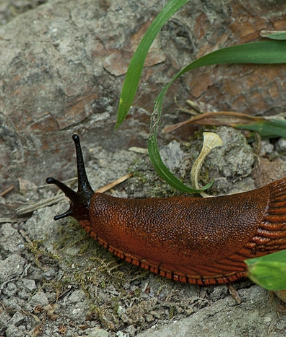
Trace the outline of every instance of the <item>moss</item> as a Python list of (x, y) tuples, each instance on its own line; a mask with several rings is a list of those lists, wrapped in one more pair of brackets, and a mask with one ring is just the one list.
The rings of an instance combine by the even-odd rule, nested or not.
[[(45, 250), (40, 248), (41, 242), (43, 241), (39, 240), (36, 240), (29, 242), (27, 245), (30, 251), (33, 255), (34, 257), (34, 261), (38, 268), (42, 269), (40, 270), (45, 270), (45, 264), (47, 264), (49, 260), (50, 261), (49, 264), (53, 264), (58, 262), (60, 258), (58, 255), (50, 253)], [(42, 264), (41, 260), (45, 260), (44, 264), (43, 262)]]

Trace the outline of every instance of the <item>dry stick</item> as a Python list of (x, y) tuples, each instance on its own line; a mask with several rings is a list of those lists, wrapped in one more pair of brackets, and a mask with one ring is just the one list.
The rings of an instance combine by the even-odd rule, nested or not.
[(116, 186), (123, 182), (131, 177), (132, 177), (132, 175), (134, 174), (130, 173), (128, 174), (127, 174), (121, 177), (113, 182), (102, 187), (97, 190), (96, 189), (96, 193), (103, 193), (107, 191), (108, 190), (109, 190), (115, 186)]
[(237, 303), (237, 304), (241, 304), (241, 300), (242, 301), (237, 291), (233, 286), (234, 285), (229, 284), (228, 286), (227, 284), (230, 293), (231, 295)]
[(14, 186), (10, 186), (10, 187), (1, 193), (0, 192), (0, 197), (2, 197), (14, 189)]

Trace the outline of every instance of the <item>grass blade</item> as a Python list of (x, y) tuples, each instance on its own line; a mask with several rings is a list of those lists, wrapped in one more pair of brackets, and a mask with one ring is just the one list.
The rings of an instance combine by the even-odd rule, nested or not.
[(126, 75), (121, 94), (120, 99), (117, 116), (117, 121), (116, 128), (118, 128), (125, 119), (127, 115), (136, 93), (145, 60), (152, 43), (157, 35), (164, 25), (174, 13), (180, 9), (183, 5), (190, 0), (170, 0), (165, 6), (162, 10), (157, 16), (152, 23), (145, 34), (136, 50), (130, 62)]

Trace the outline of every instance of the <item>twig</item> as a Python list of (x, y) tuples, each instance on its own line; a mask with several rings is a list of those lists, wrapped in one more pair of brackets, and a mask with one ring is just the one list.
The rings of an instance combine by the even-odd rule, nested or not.
[(0, 192), (0, 197), (2, 197), (7, 194), (14, 189), (14, 186), (10, 186), (10, 187), (1, 193)]
[(113, 182), (102, 187), (97, 190), (96, 189), (96, 193), (103, 193), (112, 188), (115, 186), (116, 186), (123, 182), (131, 177), (132, 177), (132, 175), (134, 174), (130, 173), (128, 174), (127, 174), (121, 177)]

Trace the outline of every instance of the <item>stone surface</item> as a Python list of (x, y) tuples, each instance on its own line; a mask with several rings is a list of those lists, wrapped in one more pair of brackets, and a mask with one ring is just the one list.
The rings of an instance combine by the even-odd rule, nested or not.
[(174, 321), (173, 323), (159, 329), (153, 328), (137, 335), (139, 337), (189, 337), (190, 335), (200, 337), (211, 337), (216, 336), (223, 337), (236, 336), (234, 337), (255, 336), (266, 336), (265, 331), (265, 326), (268, 326), (267, 331), (268, 335), (274, 334), (276, 336), (285, 336), (286, 321), (283, 318), (283, 324), (280, 325), (280, 328), (273, 328), (278, 322), (279, 318), (275, 315), (275, 306), (272, 305), (270, 296), (266, 294), (266, 291), (257, 286), (248, 290), (246, 289), (238, 292), (243, 301), (240, 305), (235, 304), (235, 301), (229, 297), (218, 301), (211, 307), (206, 307), (193, 315), (178, 322)]
[(25, 262), (25, 261), (20, 255), (16, 254), (10, 254), (5, 260), (1, 261), (0, 262), (0, 283), (6, 282), (16, 277), (18, 278), (22, 273)]
[[(24, 178), (37, 184), (43, 183), (45, 177), (53, 172), (63, 178), (69, 177), (74, 169), (68, 164), (73, 152), (70, 136), (74, 131), (84, 135), (85, 144), (99, 144), (111, 150), (136, 145), (146, 146), (149, 114), (152, 110), (154, 98), (176, 71), (196, 58), (219, 48), (259, 39), (260, 29), (285, 29), (284, 11), (285, 1), (261, 3), (257, 0), (249, 4), (244, 1), (217, 1), (214, 7), (210, 2), (188, 2), (163, 28), (152, 48), (142, 75), (142, 81), (134, 103), (133, 113), (119, 131), (114, 132), (117, 105), (128, 62), (140, 39), (163, 4), (157, 0), (139, 2), (134, 0), (124, 1), (85, 0), (81, 1), (51, 0), (46, 3), (27, 1), (28, 10), (0, 28), (0, 163), (0, 185), (7, 186), (18, 178)], [(186, 75), (171, 88), (165, 102), (165, 117), (169, 122), (177, 118), (174, 112), (174, 96), (180, 97), (180, 104), (187, 98), (209, 103), (219, 110), (232, 110), (254, 114), (274, 114), (285, 110), (285, 66), (219, 66), (200, 69)], [(24, 8), (24, 1), (12, 4)], [(6, 1), (1, 10), (8, 8)], [(177, 136), (183, 136), (181, 130)]]

